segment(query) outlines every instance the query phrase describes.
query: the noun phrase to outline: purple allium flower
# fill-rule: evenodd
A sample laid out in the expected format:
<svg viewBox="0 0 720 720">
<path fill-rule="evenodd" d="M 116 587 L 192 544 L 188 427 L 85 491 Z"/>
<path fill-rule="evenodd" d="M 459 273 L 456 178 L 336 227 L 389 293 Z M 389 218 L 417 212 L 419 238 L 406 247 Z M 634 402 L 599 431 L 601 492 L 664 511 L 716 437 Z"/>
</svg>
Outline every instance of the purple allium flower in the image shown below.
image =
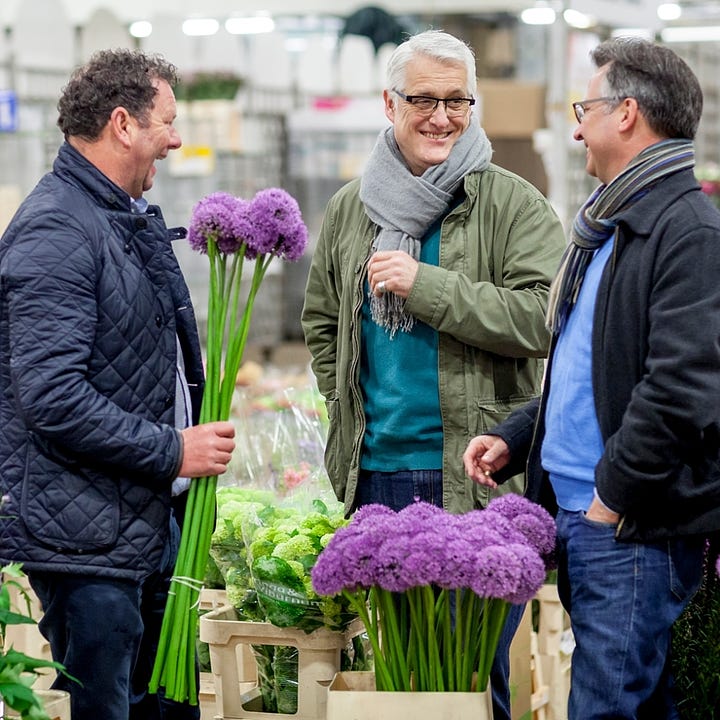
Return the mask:
<svg viewBox="0 0 720 720">
<path fill-rule="evenodd" d="M 302 219 L 300 209 L 296 200 L 282 188 L 269 188 L 257 192 L 251 203 L 251 214 L 257 241 L 257 254 L 272 254 L 290 261 L 297 261 L 305 251 L 308 241 L 308 230 Z"/>
<path fill-rule="evenodd" d="M 716 562 L 716 571 L 719 577 L 720 575 L 720 555 L 719 555 Z"/>
<path fill-rule="evenodd" d="M 445 568 L 443 551 L 447 542 L 447 536 L 443 529 L 430 526 L 407 538 L 405 548 L 406 552 L 403 571 L 405 577 L 410 587 L 438 584 L 442 578 Z"/>
<path fill-rule="evenodd" d="M 511 544 L 505 547 L 514 553 L 519 560 L 520 568 L 518 579 L 518 585 L 515 591 L 503 598 L 509 602 L 515 604 L 520 604 L 528 602 L 536 595 L 546 578 L 546 568 L 542 558 L 532 548 L 522 544 Z"/>
<path fill-rule="evenodd" d="M 207 253 L 209 239 L 214 240 L 221 252 L 228 254 L 236 252 L 243 243 L 254 244 L 253 228 L 250 216 L 250 204 L 246 201 L 224 192 L 215 192 L 197 202 L 193 209 L 188 234 L 188 241 L 193 249 L 202 253 Z"/>
<path fill-rule="evenodd" d="M 469 586 L 478 596 L 505 599 L 516 595 L 520 587 L 520 578 L 522 571 L 520 558 L 510 547 L 502 545 L 495 545 L 486 548 L 476 555 L 476 561 L 470 571 L 472 578 Z"/>
<path fill-rule="evenodd" d="M 376 584 L 378 572 L 381 563 L 379 559 L 380 549 L 383 544 L 391 535 L 396 513 L 384 505 L 368 505 L 358 510 L 349 524 L 336 530 L 328 544 L 319 555 L 311 575 L 314 588 L 318 594 L 334 594 L 338 592 L 337 587 L 354 590 L 359 587 L 368 588 Z"/>
<path fill-rule="evenodd" d="M 537 550 L 543 558 L 550 558 L 555 548 L 556 536 L 556 530 L 555 523 L 551 515 L 541 506 L 519 495 L 512 493 L 508 493 L 492 500 L 487 507 L 487 511 L 491 511 L 499 514 L 510 520 L 512 525 L 522 533 L 528 543 Z"/>
</svg>

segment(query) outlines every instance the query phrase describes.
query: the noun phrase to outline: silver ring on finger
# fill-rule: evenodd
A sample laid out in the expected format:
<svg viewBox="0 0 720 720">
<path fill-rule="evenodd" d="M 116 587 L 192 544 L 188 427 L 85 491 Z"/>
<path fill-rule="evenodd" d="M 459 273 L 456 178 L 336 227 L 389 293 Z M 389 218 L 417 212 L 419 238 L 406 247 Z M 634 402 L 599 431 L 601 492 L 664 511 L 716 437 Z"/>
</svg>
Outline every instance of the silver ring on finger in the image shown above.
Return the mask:
<svg viewBox="0 0 720 720">
<path fill-rule="evenodd" d="M 386 292 L 386 282 L 385 280 L 381 280 L 377 285 L 377 291 L 383 294 Z"/>
</svg>

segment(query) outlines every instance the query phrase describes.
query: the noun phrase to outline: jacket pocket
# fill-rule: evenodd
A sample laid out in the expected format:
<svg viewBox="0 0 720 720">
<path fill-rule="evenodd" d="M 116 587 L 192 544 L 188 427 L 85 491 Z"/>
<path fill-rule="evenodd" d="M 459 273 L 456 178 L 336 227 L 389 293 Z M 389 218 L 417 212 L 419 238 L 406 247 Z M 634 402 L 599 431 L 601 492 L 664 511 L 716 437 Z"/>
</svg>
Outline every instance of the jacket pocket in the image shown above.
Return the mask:
<svg viewBox="0 0 720 720">
<path fill-rule="evenodd" d="M 82 552 L 102 550 L 115 545 L 119 530 L 119 495 L 117 485 L 108 478 L 78 464 L 66 465 L 45 455 L 32 441 L 28 443 L 21 500 L 22 516 L 28 532 L 41 543 L 60 552 Z"/>
<path fill-rule="evenodd" d="M 342 451 L 340 446 L 341 434 L 339 411 L 339 402 L 335 391 L 326 401 L 328 416 L 328 428 L 324 458 L 326 471 L 338 499 L 343 500 L 348 478 L 340 471 Z M 345 452 L 350 453 L 352 448 L 346 448 Z"/>
</svg>

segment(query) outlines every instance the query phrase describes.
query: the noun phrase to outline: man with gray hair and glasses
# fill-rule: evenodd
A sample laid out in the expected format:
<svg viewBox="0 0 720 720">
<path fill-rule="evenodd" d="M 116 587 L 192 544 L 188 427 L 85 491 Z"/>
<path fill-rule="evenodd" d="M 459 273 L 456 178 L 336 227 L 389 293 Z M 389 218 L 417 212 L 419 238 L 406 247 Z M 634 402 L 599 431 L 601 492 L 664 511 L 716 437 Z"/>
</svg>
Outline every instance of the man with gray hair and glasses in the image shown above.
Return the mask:
<svg viewBox="0 0 720 720">
<path fill-rule="evenodd" d="M 551 291 L 548 318 L 553 337 L 543 397 L 469 444 L 464 459 L 468 475 L 490 488 L 527 463 L 531 495 L 550 499 L 557 514 L 558 590 L 571 619 L 576 645 L 572 660 L 569 720 L 660 720 L 677 718 L 670 668 L 671 627 L 701 583 L 705 537 L 720 528 L 720 215 L 695 181 L 693 142 L 702 112 L 702 89 L 688 65 L 670 49 L 632 37 L 602 42 L 591 54 L 597 70 L 588 83 L 587 99 L 574 104 L 578 125 L 573 136 L 586 146 L 586 170 L 601 182 L 575 218 L 569 245 Z"/>
<path fill-rule="evenodd" d="M 329 201 L 309 274 L 302 320 L 318 385 L 327 402 L 330 423 L 325 462 L 331 481 L 348 514 L 365 504 L 381 503 L 399 511 L 417 498 L 459 513 L 487 505 L 492 493 L 466 478 L 461 457 L 468 440 L 538 394 L 550 335 L 544 323 L 548 290 L 564 246 L 562 227 L 546 199 L 529 182 L 490 163 L 492 150 L 475 111 L 476 78 L 473 52 L 464 42 L 444 32 L 428 30 L 400 44 L 388 62 L 384 107 L 390 126 L 381 132 L 361 178 L 351 181 Z M 510 720 L 508 649 L 524 607 L 514 605 L 499 645 L 491 680 L 495 720 Z M 523 480 L 517 477 L 510 489 L 523 492 Z"/>
</svg>

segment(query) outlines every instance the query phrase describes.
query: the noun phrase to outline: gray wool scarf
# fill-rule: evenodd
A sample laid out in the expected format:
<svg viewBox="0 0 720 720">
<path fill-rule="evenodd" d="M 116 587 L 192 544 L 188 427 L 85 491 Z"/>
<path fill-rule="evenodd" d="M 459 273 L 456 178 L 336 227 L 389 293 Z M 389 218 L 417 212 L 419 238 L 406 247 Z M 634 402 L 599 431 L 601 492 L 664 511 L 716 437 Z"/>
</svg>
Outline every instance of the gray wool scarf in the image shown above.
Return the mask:
<svg viewBox="0 0 720 720">
<path fill-rule="evenodd" d="M 420 176 L 414 176 L 410 171 L 395 140 L 393 125 L 381 132 L 372 151 L 361 179 L 360 198 L 370 219 L 381 227 L 370 251 L 402 250 L 418 261 L 420 254 L 420 240 L 436 220 L 448 211 L 455 192 L 468 173 L 486 169 L 490 162 L 493 148 L 474 115 L 468 127 L 455 143 L 446 161 L 429 168 Z M 371 315 L 374 321 L 387 330 L 392 338 L 398 330 L 410 331 L 414 324 L 414 317 L 404 311 L 404 299 L 388 291 L 378 298 L 371 291 L 369 299 Z"/>
</svg>

